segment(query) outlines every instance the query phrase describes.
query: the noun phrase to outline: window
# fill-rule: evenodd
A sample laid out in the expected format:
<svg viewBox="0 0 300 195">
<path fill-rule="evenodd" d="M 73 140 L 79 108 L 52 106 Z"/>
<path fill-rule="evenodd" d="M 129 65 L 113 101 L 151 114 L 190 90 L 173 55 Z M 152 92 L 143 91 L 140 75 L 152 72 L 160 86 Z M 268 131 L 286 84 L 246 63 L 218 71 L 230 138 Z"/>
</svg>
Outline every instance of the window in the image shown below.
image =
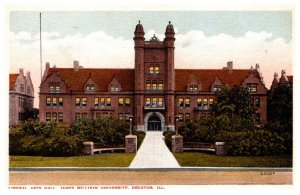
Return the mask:
<svg viewBox="0 0 300 195">
<path fill-rule="evenodd" d="M 190 120 L 190 113 L 186 113 L 185 116 L 185 122 L 189 122 Z"/>
<path fill-rule="evenodd" d="M 178 117 L 179 115 L 178 122 L 183 122 L 183 115 L 184 114 L 180 113 L 179 112 Z"/>
<path fill-rule="evenodd" d="M 151 90 L 151 83 L 148 79 L 148 81 L 146 81 L 146 90 Z"/>
<path fill-rule="evenodd" d="M 157 90 L 157 85 L 156 81 L 152 81 L 152 90 Z"/>
<path fill-rule="evenodd" d="M 100 98 L 96 97 L 94 99 L 94 106 L 97 107 L 99 106 L 99 99 Z"/>
<path fill-rule="evenodd" d="M 75 105 L 76 107 L 80 107 L 80 103 L 81 99 L 79 98 L 75 98 Z"/>
<path fill-rule="evenodd" d="M 189 91 L 192 92 L 198 92 L 198 85 L 189 85 Z"/>
<path fill-rule="evenodd" d="M 56 98 L 52 98 L 52 106 L 57 106 L 57 98 L 55 97 Z"/>
<path fill-rule="evenodd" d="M 251 83 L 253 84 L 247 84 L 247 88 L 250 93 L 256 93 L 257 91 L 257 84 L 253 83 L 255 84 Z"/>
<path fill-rule="evenodd" d="M 95 91 L 95 84 L 87 84 L 86 86 L 86 90 L 87 92 L 91 92 Z"/>
<path fill-rule="evenodd" d="M 57 121 L 57 113 L 53 112 L 52 115 L 52 121 L 55 122 Z"/>
<path fill-rule="evenodd" d="M 80 113 L 75 113 L 75 120 L 78 120 L 76 121 L 80 120 Z"/>
<path fill-rule="evenodd" d="M 150 74 L 159 74 L 160 70 L 160 69 L 159 65 L 150 65 L 149 70 Z"/>
<path fill-rule="evenodd" d="M 60 112 L 58 114 L 58 120 L 59 122 L 63 122 L 63 114 L 64 113 Z"/>
<path fill-rule="evenodd" d="M 59 103 L 59 107 L 62 107 L 63 105 L 63 98 L 60 98 L 58 99 Z"/>
<path fill-rule="evenodd" d="M 128 117 L 130 117 L 130 113 L 125 113 L 125 120 L 128 121 L 131 119 Z"/>
<path fill-rule="evenodd" d="M 151 103 L 151 99 L 150 98 L 146 98 L 146 107 L 150 107 Z"/>
<path fill-rule="evenodd" d="M 120 91 L 120 87 L 119 84 L 112 84 L 111 87 L 111 92 L 116 92 Z"/>
<path fill-rule="evenodd" d="M 31 90 L 29 86 L 27 88 L 27 94 L 30 94 L 31 92 Z"/>
<path fill-rule="evenodd" d="M 190 98 L 185 98 L 185 107 L 190 107 Z"/>
<path fill-rule="evenodd" d="M 20 84 L 20 92 L 22 92 L 23 93 L 25 89 L 24 86 L 24 84 Z"/>
<path fill-rule="evenodd" d="M 123 114 L 124 113 L 119 113 L 118 115 L 118 119 L 121 120 L 123 120 L 124 119 Z"/>
<path fill-rule="evenodd" d="M 105 99 L 106 98 L 102 97 L 100 99 L 100 106 L 103 107 L 105 106 Z"/>
<path fill-rule="evenodd" d="M 118 102 L 119 104 L 119 106 L 124 106 L 124 98 L 119 98 Z"/>
<path fill-rule="evenodd" d="M 212 107 L 213 105 L 213 101 L 214 101 L 211 97 L 209 100 L 209 106 Z"/>
<path fill-rule="evenodd" d="M 85 97 L 83 98 L 82 99 L 82 106 L 85 107 L 87 106 L 87 98 Z"/>
<path fill-rule="evenodd" d="M 158 105 L 159 107 L 163 107 L 163 98 L 158 98 Z"/>
<path fill-rule="evenodd" d="M 46 120 L 48 123 L 51 119 L 51 113 L 50 112 L 46 112 Z"/>
<path fill-rule="evenodd" d="M 46 106 L 49 107 L 51 106 L 51 99 L 52 98 L 48 97 L 46 99 Z M 19 101 L 19 107 L 20 105 L 20 99 Z"/>
<path fill-rule="evenodd" d="M 256 113 L 255 123 L 256 121 L 256 123 L 260 123 L 260 113 Z"/>
<path fill-rule="evenodd" d="M 125 98 L 125 106 L 130 106 L 131 103 L 130 98 Z"/>
<path fill-rule="evenodd" d="M 87 113 L 82 113 L 82 118 L 86 118 L 85 119 L 87 118 Z"/>
<path fill-rule="evenodd" d="M 101 113 L 96 113 L 96 118 L 98 118 L 96 119 L 101 118 Z"/>
<path fill-rule="evenodd" d="M 152 98 L 152 107 L 155 107 L 153 108 L 157 107 L 157 98 Z"/>
<path fill-rule="evenodd" d="M 200 107 L 202 106 L 202 100 L 203 99 L 199 98 L 197 100 L 197 106 Z"/>
<path fill-rule="evenodd" d="M 160 80 L 158 83 L 158 90 L 163 90 L 163 81 Z"/>
<path fill-rule="evenodd" d="M 160 68 L 159 66 L 155 66 L 154 68 L 154 72 L 155 74 L 159 74 Z"/>
<path fill-rule="evenodd" d="M 255 98 L 255 107 L 260 107 L 260 98 Z"/>
<path fill-rule="evenodd" d="M 207 107 L 208 103 L 208 99 L 206 98 L 204 98 L 203 101 L 203 107 Z"/>
<path fill-rule="evenodd" d="M 213 90 L 214 92 L 221 91 L 222 87 L 222 85 L 214 85 Z"/>
<path fill-rule="evenodd" d="M 59 83 L 50 83 L 49 88 L 49 92 L 52 93 L 59 93 L 60 91 L 60 87 Z"/>
<path fill-rule="evenodd" d="M 111 98 L 109 97 L 107 98 L 106 99 L 106 104 L 107 106 L 111 106 Z"/>
<path fill-rule="evenodd" d="M 150 66 L 150 74 L 153 74 L 154 72 L 154 66 Z"/>
<path fill-rule="evenodd" d="M 183 98 L 179 98 L 178 101 L 178 105 L 179 107 L 183 107 L 184 105 Z"/>
</svg>

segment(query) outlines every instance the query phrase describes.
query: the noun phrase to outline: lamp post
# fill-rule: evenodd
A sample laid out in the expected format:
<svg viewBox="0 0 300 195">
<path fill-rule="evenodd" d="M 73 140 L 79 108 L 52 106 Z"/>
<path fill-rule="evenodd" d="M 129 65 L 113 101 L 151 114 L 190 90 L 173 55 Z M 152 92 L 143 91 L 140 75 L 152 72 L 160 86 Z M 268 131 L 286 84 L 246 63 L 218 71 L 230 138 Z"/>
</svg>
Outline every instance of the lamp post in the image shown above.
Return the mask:
<svg viewBox="0 0 300 195">
<path fill-rule="evenodd" d="M 175 117 L 175 126 L 176 136 L 178 136 L 178 122 L 180 117 L 181 116 L 177 115 Z"/>
<path fill-rule="evenodd" d="M 132 116 L 134 115 L 130 115 L 129 117 L 130 125 L 130 135 L 132 135 L 132 121 L 134 117 Z"/>
</svg>

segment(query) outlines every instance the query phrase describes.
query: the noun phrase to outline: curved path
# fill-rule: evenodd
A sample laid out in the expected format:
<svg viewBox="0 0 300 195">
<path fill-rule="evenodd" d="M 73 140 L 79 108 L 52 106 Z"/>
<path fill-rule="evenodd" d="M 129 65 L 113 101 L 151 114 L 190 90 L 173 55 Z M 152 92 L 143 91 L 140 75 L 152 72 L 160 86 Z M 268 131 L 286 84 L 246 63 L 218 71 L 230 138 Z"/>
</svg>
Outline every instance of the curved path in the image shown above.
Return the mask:
<svg viewBox="0 0 300 195">
<path fill-rule="evenodd" d="M 164 141 L 164 137 L 161 132 L 153 131 L 147 131 L 143 142 L 129 168 L 179 168 L 180 166 L 177 161 L 173 155 L 169 150 L 166 145 Z"/>
</svg>

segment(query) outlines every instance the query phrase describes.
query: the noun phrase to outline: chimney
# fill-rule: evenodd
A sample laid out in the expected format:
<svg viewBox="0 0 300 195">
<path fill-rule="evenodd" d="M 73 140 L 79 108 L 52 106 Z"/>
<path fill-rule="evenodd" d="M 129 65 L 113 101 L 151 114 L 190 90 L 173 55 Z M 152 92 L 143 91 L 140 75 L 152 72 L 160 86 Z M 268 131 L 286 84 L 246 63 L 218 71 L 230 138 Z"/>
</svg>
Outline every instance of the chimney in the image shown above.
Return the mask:
<svg viewBox="0 0 300 195">
<path fill-rule="evenodd" d="M 27 71 L 26 74 L 29 79 L 30 77 L 30 71 Z"/>
<path fill-rule="evenodd" d="M 286 71 L 284 70 L 282 70 L 282 72 L 281 76 L 284 77 L 286 76 Z"/>
<path fill-rule="evenodd" d="M 48 62 L 46 62 L 46 69 L 49 69 L 50 67 L 50 63 Z"/>
<path fill-rule="evenodd" d="M 274 79 L 278 80 L 278 73 L 276 71 L 274 74 Z"/>
<path fill-rule="evenodd" d="M 24 75 L 24 73 L 23 68 L 20 68 L 19 71 L 20 74 Z"/>
<path fill-rule="evenodd" d="M 73 61 L 74 71 L 76 72 L 80 69 L 79 62 L 80 61 Z"/>
<path fill-rule="evenodd" d="M 231 71 L 233 68 L 233 61 L 228 61 L 227 64 L 227 69 Z"/>
</svg>

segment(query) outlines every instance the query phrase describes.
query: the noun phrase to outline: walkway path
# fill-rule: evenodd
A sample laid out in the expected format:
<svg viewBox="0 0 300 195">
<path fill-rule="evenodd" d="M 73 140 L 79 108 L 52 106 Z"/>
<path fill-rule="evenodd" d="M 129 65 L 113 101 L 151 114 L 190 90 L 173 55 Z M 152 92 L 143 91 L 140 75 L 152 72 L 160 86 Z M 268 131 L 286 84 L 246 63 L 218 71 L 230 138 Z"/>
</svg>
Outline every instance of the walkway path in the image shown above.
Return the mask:
<svg viewBox="0 0 300 195">
<path fill-rule="evenodd" d="M 180 166 L 176 160 L 173 155 L 169 150 L 164 142 L 162 132 L 151 131 L 147 131 L 144 140 L 135 157 L 130 166 L 130 168 L 179 168 Z"/>
</svg>

